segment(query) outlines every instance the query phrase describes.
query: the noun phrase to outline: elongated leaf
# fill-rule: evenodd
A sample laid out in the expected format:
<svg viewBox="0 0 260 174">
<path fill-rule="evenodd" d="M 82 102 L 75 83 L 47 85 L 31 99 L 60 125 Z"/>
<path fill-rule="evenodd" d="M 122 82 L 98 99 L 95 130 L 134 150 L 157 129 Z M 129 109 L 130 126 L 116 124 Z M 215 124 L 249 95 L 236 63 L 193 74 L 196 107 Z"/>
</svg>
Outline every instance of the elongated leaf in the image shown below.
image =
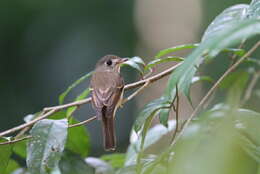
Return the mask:
<svg viewBox="0 0 260 174">
<path fill-rule="evenodd" d="M 211 38 L 203 41 L 197 49 L 185 59 L 181 66 L 177 68 L 175 72 L 171 74 L 166 92 L 166 96 L 171 96 L 171 98 L 175 96 L 175 87 L 177 83 L 180 90 L 187 96 L 189 96 L 189 90 L 192 79 L 196 71 L 196 67 L 200 65 L 203 60 L 203 55 L 208 54 L 212 58 L 216 56 L 220 51 L 232 45 L 240 42 L 242 38 L 248 38 L 260 33 L 260 24 L 259 20 L 253 20 L 244 20 L 240 22 L 236 23 L 224 30 L 218 32 L 213 35 L 213 33 L 211 34 Z"/>
<path fill-rule="evenodd" d="M 218 32 L 231 26 L 232 26 L 233 22 L 238 21 L 239 21 L 246 18 L 247 16 L 247 10 L 249 7 L 249 5 L 245 4 L 238 4 L 226 9 L 219 15 L 218 15 L 208 27 L 204 34 L 202 38 L 202 41 L 204 41 L 209 38 L 213 35 L 213 36 Z"/>
<path fill-rule="evenodd" d="M 12 153 L 12 148 L 13 146 L 9 144 L 5 145 L 1 145 L 0 148 L 0 173 L 7 174 L 6 171 L 8 166 L 9 160 L 10 162 L 10 157 Z M 0 142 L 6 142 L 7 140 L 8 139 L 2 138 L 0 138 Z"/>
<path fill-rule="evenodd" d="M 148 117 L 153 116 L 161 109 L 171 106 L 169 102 L 165 100 L 166 99 L 162 97 L 160 98 L 155 100 L 151 102 L 144 107 L 141 112 L 138 116 L 135 122 L 134 127 L 135 131 L 138 132 L 141 128 Z"/>
<path fill-rule="evenodd" d="M 162 57 L 168 54 L 178 51 L 186 49 L 190 49 L 198 47 L 199 44 L 184 44 L 186 45 L 181 45 L 170 48 L 169 48 L 162 50 L 158 53 L 157 54 L 155 57 L 157 59 Z"/>
<path fill-rule="evenodd" d="M 100 159 L 105 161 L 109 163 L 113 168 L 122 168 L 124 165 L 126 154 L 120 153 L 113 153 L 115 154 L 110 154 L 101 156 L 101 158 Z"/>
<path fill-rule="evenodd" d="M 81 126 L 77 127 L 71 128 L 68 130 L 68 139 L 66 145 L 66 149 L 70 150 L 70 151 L 75 153 L 76 154 L 80 155 L 82 157 L 86 157 L 88 154 L 90 150 L 90 137 L 88 132 L 85 126 Z M 71 118 L 70 123 L 70 124 L 74 124 L 79 122 L 75 119 L 75 118 Z"/>
<path fill-rule="evenodd" d="M 132 57 L 134 58 L 129 58 L 129 60 L 123 63 L 122 66 L 125 66 L 126 65 L 131 67 L 135 69 L 141 74 L 145 73 L 144 72 L 145 63 L 144 62 L 140 57 Z"/>
<path fill-rule="evenodd" d="M 152 60 L 154 61 L 149 62 L 145 68 L 145 70 L 147 70 L 159 64 L 169 62 L 176 61 L 174 62 L 179 62 L 185 60 L 181 57 L 165 57 L 167 58 L 158 59 Z"/>
<path fill-rule="evenodd" d="M 258 0 L 252 0 L 251 2 L 247 13 L 249 17 L 253 18 L 254 17 L 259 18 L 260 16 L 260 1 Z"/>
<path fill-rule="evenodd" d="M 47 174 L 53 171 L 58 171 L 58 164 L 64 149 L 65 144 L 67 136 L 67 132 L 68 124 L 66 119 L 60 120 L 53 120 L 45 119 L 40 121 L 35 124 L 30 132 L 32 136 L 28 143 L 27 148 L 27 165 L 29 172 L 33 173 L 42 174 Z"/>
<path fill-rule="evenodd" d="M 63 92 L 59 97 L 59 103 L 60 105 L 63 104 L 65 98 L 72 89 L 74 88 L 86 79 L 92 75 L 92 72 L 91 72 L 89 73 L 88 73 L 83 76 L 77 80 L 66 89 L 67 90 Z"/>
<path fill-rule="evenodd" d="M 88 165 L 84 160 L 85 159 L 81 159 L 80 156 L 78 156 L 72 153 L 68 152 L 66 152 L 62 157 L 59 163 L 59 167 L 62 174 L 93 174 L 95 173 L 94 168 Z"/>
<path fill-rule="evenodd" d="M 14 160 L 11 159 L 11 161 L 10 159 L 6 170 L 6 174 L 9 174 L 13 172 L 20 167 L 18 163 Z"/>
<path fill-rule="evenodd" d="M 162 137 L 170 132 L 175 129 L 175 124 L 177 123 L 173 120 L 172 120 L 167 123 L 169 125 L 168 128 L 167 128 L 162 125 L 157 125 L 152 128 L 148 130 L 144 144 L 144 149 L 146 149 L 150 147 L 152 145 L 159 141 Z M 140 137 L 135 141 L 130 143 L 132 144 L 128 147 L 127 154 L 125 164 L 125 166 L 130 166 L 134 164 L 136 164 L 136 158 L 138 153 L 140 149 L 141 143 L 141 137 Z"/>
<path fill-rule="evenodd" d="M 211 82 L 212 84 L 213 80 L 211 77 L 207 76 L 194 76 L 192 79 L 192 83 L 196 83 L 202 81 L 204 81 Z"/>
<path fill-rule="evenodd" d="M 26 159 L 26 146 L 27 140 L 23 140 L 25 141 L 21 141 L 14 144 L 13 148 L 13 152 L 23 158 Z"/>
<path fill-rule="evenodd" d="M 78 95 L 74 101 L 77 101 L 85 99 L 89 94 L 90 92 L 90 88 L 85 89 L 79 96 Z M 71 107 L 67 109 L 67 111 L 66 116 L 69 117 L 70 117 L 72 113 L 76 110 L 77 107 L 75 106 L 73 107 Z"/>
</svg>

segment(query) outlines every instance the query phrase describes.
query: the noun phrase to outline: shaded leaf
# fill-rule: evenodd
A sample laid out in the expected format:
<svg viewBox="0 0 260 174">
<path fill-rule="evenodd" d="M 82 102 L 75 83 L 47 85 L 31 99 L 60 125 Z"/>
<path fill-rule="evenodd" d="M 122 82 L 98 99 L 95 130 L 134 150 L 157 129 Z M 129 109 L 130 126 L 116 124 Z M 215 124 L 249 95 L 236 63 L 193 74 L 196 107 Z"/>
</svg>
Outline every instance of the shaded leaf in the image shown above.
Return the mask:
<svg viewBox="0 0 260 174">
<path fill-rule="evenodd" d="M 27 140 L 22 140 L 24 141 L 20 141 L 14 144 L 13 147 L 13 152 L 21 157 L 25 159 L 26 157 L 26 146 Z"/>
<path fill-rule="evenodd" d="M 247 13 L 250 18 L 254 17 L 259 18 L 260 16 L 260 1 L 258 0 L 252 0 L 251 2 Z"/>
<path fill-rule="evenodd" d="M 159 118 L 160 123 L 164 125 L 166 127 L 168 127 L 168 122 L 170 111 L 170 109 L 161 109 L 160 113 Z"/>
<path fill-rule="evenodd" d="M 10 157 L 12 153 L 12 148 L 13 146 L 9 144 L 5 144 L 7 145 L 1 145 L 0 148 L 0 173 L 3 174 L 8 174 L 6 173 L 8 164 L 10 160 Z M 9 140 L 5 138 L 0 138 L 0 142 L 5 142 Z"/>
<path fill-rule="evenodd" d="M 144 72 L 144 68 L 145 64 L 143 60 L 139 57 L 132 57 L 134 58 L 129 58 L 128 61 L 125 62 L 121 65 L 124 66 L 126 65 L 131 67 L 135 69 L 141 74 L 145 73 Z"/>
<path fill-rule="evenodd" d="M 145 122 L 148 117 L 152 117 L 161 109 L 163 109 L 170 106 L 170 103 L 163 97 L 160 98 L 155 100 L 149 103 L 143 108 L 141 112 L 138 116 L 135 122 L 134 126 L 134 130 L 137 132 L 139 131 Z"/>
<path fill-rule="evenodd" d="M 82 159 L 78 156 L 72 153 L 67 152 L 63 154 L 59 163 L 59 167 L 62 174 L 93 174 L 95 173 L 94 168 L 90 166 Z"/>
<path fill-rule="evenodd" d="M 172 120 L 167 123 L 168 124 L 168 128 L 162 125 L 156 125 L 150 129 L 148 130 L 144 143 L 144 147 L 142 148 L 146 149 L 160 140 L 163 136 L 172 131 L 175 129 L 175 124 L 176 124 L 175 120 Z M 140 149 L 141 145 L 142 137 L 137 137 L 139 138 L 134 141 L 133 140 L 128 148 L 126 156 L 125 166 L 130 166 L 136 164 L 136 159 Z M 134 133 L 133 131 L 131 136 L 135 136 L 135 131 Z"/>
<path fill-rule="evenodd" d="M 83 76 L 77 80 L 66 89 L 67 90 L 63 92 L 59 97 L 59 103 L 60 105 L 63 104 L 65 98 L 72 89 L 74 88 L 86 79 L 92 75 L 92 72 L 91 72 L 89 73 L 88 73 Z"/>
<path fill-rule="evenodd" d="M 126 154 L 120 153 L 113 153 L 115 154 L 102 155 L 100 159 L 101 159 L 107 162 L 114 168 L 122 168 L 124 165 Z"/>
<path fill-rule="evenodd" d="M 109 164 L 102 160 L 101 159 L 92 157 L 89 157 L 85 159 L 86 163 L 94 168 L 95 168 L 95 173 L 100 174 L 113 174 L 115 173 L 113 169 Z"/>
<path fill-rule="evenodd" d="M 82 157 L 86 157 L 88 154 L 90 150 L 90 137 L 88 132 L 85 126 L 77 126 L 79 127 L 74 127 L 69 129 L 68 132 L 68 139 L 66 145 L 66 149 L 68 149 L 73 152 L 81 156 Z M 74 124 L 79 122 L 75 119 L 75 118 L 71 118 L 70 120 L 70 124 Z"/>
<path fill-rule="evenodd" d="M 66 119 L 60 120 L 54 120 L 44 119 L 36 123 L 31 130 L 30 133 L 33 137 L 28 141 L 27 150 L 27 166 L 30 173 L 34 173 L 45 174 L 49 173 L 52 171 L 58 171 L 58 164 L 62 154 L 65 144 L 67 136 L 67 132 L 68 124 Z"/>
<path fill-rule="evenodd" d="M 6 170 L 6 174 L 9 174 L 13 172 L 20 167 L 18 163 L 14 160 L 11 159 L 11 161 L 10 159 Z"/>
<path fill-rule="evenodd" d="M 213 20 L 213 21 L 208 27 L 204 33 L 203 38 L 202 36 L 202 41 L 206 41 L 205 40 L 210 38 L 216 34 L 216 33 L 225 29 L 232 26 L 233 24 L 233 22 L 241 20 L 246 18 L 247 16 L 247 10 L 249 7 L 249 5 L 245 4 L 238 4 L 226 9 Z"/>
<path fill-rule="evenodd" d="M 85 99 L 89 94 L 90 92 L 90 88 L 85 89 L 80 95 L 78 95 L 74 101 L 77 101 Z M 72 107 L 71 107 L 67 109 L 67 112 L 66 115 L 68 117 L 72 116 L 70 115 L 78 108 L 76 106 Z"/>
</svg>

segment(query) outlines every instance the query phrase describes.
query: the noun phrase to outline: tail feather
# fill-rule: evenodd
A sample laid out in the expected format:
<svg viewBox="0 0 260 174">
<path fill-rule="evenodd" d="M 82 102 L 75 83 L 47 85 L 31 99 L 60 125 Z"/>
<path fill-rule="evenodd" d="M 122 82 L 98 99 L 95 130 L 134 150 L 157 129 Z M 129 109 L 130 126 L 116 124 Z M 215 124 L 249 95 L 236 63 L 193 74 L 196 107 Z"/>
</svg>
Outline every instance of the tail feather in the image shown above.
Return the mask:
<svg viewBox="0 0 260 174">
<path fill-rule="evenodd" d="M 116 146 L 116 139 L 115 134 L 114 119 L 112 115 L 110 116 L 102 116 L 103 132 L 103 136 L 104 138 L 103 143 L 104 141 L 104 146 L 105 150 L 110 151 L 111 151 L 115 150 Z"/>
</svg>

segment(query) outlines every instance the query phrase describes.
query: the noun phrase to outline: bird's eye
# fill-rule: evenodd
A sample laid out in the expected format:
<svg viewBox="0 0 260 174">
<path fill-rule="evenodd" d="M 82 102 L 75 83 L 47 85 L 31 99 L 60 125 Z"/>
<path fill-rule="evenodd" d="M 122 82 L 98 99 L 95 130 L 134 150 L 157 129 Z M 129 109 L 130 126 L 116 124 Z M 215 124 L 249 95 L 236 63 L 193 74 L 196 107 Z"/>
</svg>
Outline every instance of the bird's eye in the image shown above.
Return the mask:
<svg viewBox="0 0 260 174">
<path fill-rule="evenodd" d="M 112 60 L 109 60 L 105 63 L 109 66 L 113 65 L 112 64 Z"/>
</svg>

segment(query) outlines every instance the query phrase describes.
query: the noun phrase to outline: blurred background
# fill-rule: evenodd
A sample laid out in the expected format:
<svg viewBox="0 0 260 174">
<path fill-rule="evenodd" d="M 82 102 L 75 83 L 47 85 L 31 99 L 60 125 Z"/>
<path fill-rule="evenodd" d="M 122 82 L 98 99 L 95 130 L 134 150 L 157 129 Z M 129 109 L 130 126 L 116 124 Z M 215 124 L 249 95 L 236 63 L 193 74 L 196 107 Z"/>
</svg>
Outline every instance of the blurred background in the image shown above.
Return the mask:
<svg viewBox="0 0 260 174">
<path fill-rule="evenodd" d="M 108 1 L 102 0 L 76 0 L 72 1 L 50 0 L 41 1 L 33 0 L 1 0 L 0 5 L 0 105 L 1 110 L 0 119 L 0 132 L 23 123 L 23 116 L 40 111 L 44 107 L 58 105 L 58 96 L 74 81 L 93 69 L 96 62 L 99 58 L 107 54 L 115 54 L 122 57 L 140 56 L 147 61 L 153 57 L 159 50 L 182 44 L 199 42 L 203 32 L 214 17 L 226 8 L 236 3 L 249 3 L 249 0 L 221 0 L 215 1 L 205 0 L 189 1 L 165 0 L 143 0 L 129 1 L 112 0 Z M 135 100 L 128 103 L 117 114 L 117 121 L 116 125 L 119 151 L 124 151 L 127 146 L 131 127 L 138 111 L 135 107 L 139 108 L 149 101 L 161 95 L 166 84 L 166 78 L 160 83 L 156 83 Z M 98 155 L 104 153 L 102 145 L 101 130 L 99 122 L 94 121 L 87 126 L 91 137 L 91 155 Z M 89 105 L 84 105 L 75 115 L 80 121 L 91 117 L 94 113 Z M 127 82 L 132 82 L 140 77 L 132 70 L 125 67 L 124 76 Z M 85 82 L 72 92 L 66 100 L 66 102 L 72 101 L 89 83 Z M 194 100 L 196 103 L 196 97 L 200 95 L 201 87 L 194 88 Z M 189 105 L 182 111 L 182 115 L 189 113 L 191 109 Z M 212 74 L 220 69 L 226 67 L 216 67 L 210 70 Z M 166 67 L 158 67 L 159 71 Z M 185 104 L 185 100 L 181 101 Z"/>
</svg>

